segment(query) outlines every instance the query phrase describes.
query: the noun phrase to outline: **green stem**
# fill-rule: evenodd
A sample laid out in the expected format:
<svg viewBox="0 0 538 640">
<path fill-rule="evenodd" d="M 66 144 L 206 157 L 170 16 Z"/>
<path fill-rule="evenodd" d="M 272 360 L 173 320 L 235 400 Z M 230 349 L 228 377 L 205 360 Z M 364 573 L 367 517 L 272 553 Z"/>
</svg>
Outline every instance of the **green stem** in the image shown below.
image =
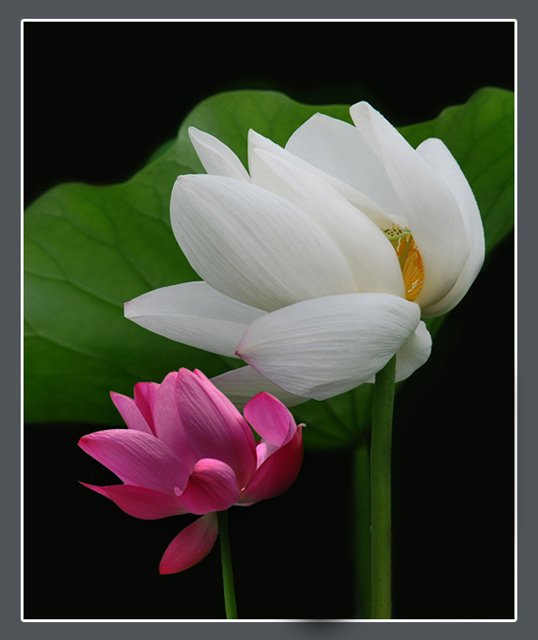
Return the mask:
<svg viewBox="0 0 538 640">
<path fill-rule="evenodd" d="M 230 546 L 229 530 L 228 523 L 228 510 L 217 512 L 221 553 L 222 570 L 225 607 L 226 615 L 227 619 L 237 619 L 237 612 L 233 576 Z"/>
<path fill-rule="evenodd" d="M 370 456 L 371 490 L 371 619 L 391 619 L 391 448 L 392 422 L 395 387 L 395 366 L 396 360 L 395 356 L 376 374 L 372 421 L 371 449 Z"/>
</svg>

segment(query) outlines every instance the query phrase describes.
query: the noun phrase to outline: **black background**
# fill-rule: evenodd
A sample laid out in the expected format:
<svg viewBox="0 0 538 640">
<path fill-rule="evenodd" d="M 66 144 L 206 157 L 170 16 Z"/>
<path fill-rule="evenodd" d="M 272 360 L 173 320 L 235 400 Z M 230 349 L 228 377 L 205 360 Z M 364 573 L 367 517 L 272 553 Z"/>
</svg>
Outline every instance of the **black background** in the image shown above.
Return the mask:
<svg viewBox="0 0 538 640">
<path fill-rule="evenodd" d="M 299 101 L 314 104 L 351 103 L 366 98 L 398 126 L 436 117 L 444 107 L 464 102 L 482 85 L 514 89 L 513 23 L 220 23 L 26 23 L 24 27 L 24 194 L 27 205 L 52 185 L 71 180 L 106 185 L 130 178 L 159 144 L 174 137 L 184 117 L 199 101 L 219 91 L 240 88 L 277 89 Z M 511 238 L 494 252 L 472 289 L 436 339 L 430 361 L 408 381 L 396 404 L 393 449 L 394 618 L 406 619 L 498 619 L 514 617 L 513 514 L 513 250 Z M 218 547 L 201 563 L 181 575 L 158 576 L 158 564 L 164 549 L 191 517 L 148 522 L 131 518 L 105 499 L 79 486 L 78 480 L 105 485 L 112 477 L 76 446 L 80 436 L 96 429 L 90 425 L 25 425 L 24 617 L 38 619 L 191 619 L 224 617 Z M 230 518 L 239 616 L 253 619 L 338 619 L 354 617 L 350 477 L 351 463 L 346 453 L 306 453 L 302 471 L 294 487 L 280 497 L 247 509 L 231 509 Z"/>
</svg>

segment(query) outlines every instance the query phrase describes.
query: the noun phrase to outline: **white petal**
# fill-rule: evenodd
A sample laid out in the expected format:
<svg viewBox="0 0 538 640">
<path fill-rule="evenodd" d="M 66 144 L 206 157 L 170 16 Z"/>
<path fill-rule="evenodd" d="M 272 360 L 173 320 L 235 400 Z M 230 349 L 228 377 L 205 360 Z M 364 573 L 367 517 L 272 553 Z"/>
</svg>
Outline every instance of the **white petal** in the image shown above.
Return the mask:
<svg viewBox="0 0 538 640">
<path fill-rule="evenodd" d="M 415 330 L 420 320 L 420 308 L 416 304 L 388 294 L 364 293 L 320 298 L 299 303 L 271 313 L 253 322 L 247 329 L 238 346 L 237 354 L 260 373 L 281 387 L 295 394 L 320 400 L 345 392 L 369 380 L 403 345 Z"/>
<path fill-rule="evenodd" d="M 247 183 L 217 176 L 191 175 L 179 177 L 173 189 L 171 205 L 172 226 L 179 244 L 194 269 L 210 286 L 226 295 L 251 306 L 266 310 L 271 310 L 313 297 L 357 291 L 354 279 L 342 254 L 326 233 L 303 212 L 287 201 L 263 189 Z"/>
<path fill-rule="evenodd" d="M 395 381 L 398 382 L 407 378 L 426 362 L 431 354 L 432 342 L 431 336 L 424 322 L 421 321 L 414 332 L 397 352 L 396 357 L 396 364 Z M 366 382 L 371 383 L 375 383 L 375 375 Z"/>
<path fill-rule="evenodd" d="M 398 351 L 396 358 L 396 382 L 406 379 L 417 369 L 427 361 L 430 355 L 432 346 L 432 338 L 424 322 L 420 321 L 415 331 Z"/>
<path fill-rule="evenodd" d="M 364 141 L 355 127 L 343 121 L 317 113 L 294 132 L 286 145 L 287 150 L 370 198 L 389 215 L 404 216 L 399 199 L 380 159 Z"/>
<path fill-rule="evenodd" d="M 260 392 L 266 392 L 276 397 L 287 406 L 290 407 L 306 402 L 309 398 L 298 396 L 284 390 L 273 383 L 256 371 L 247 365 L 212 378 L 211 382 L 241 410 L 244 408 L 245 404 Z"/>
<path fill-rule="evenodd" d="M 394 223 L 404 227 L 406 223 L 404 218 L 393 213 L 400 210 L 400 206 L 392 206 L 390 211 L 385 211 L 380 204 L 352 186 L 319 168 L 321 166 L 325 166 L 322 155 L 319 160 L 307 153 L 304 154 L 312 159 L 312 163 L 305 160 L 301 155 L 301 146 L 296 148 L 292 141 L 296 141 L 296 137 L 302 127 L 293 134 L 285 150 L 270 140 L 251 130 L 249 132 L 249 168 L 251 164 L 251 158 L 254 151 L 261 149 L 268 151 L 280 157 L 292 159 L 300 166 L 307 168 L 314 173 L 319 180 L 326 182 L 339 192 L 345 199 L 364 213 L 380 228 L 390 228 Z M 323 151 L 321 145 L 318 150 Z M 388 188 L 392 189 L 390 183 Z"/>
<path fill-rule="evenodd" d="M 226 145 L 210 134 L 201 131 L 193 127 L 189 127 L 188 132 L 192 143 L 204 167 L 208 174 L 227 176 L 236 179 L 246 181 L 251 181 L 248 173 L 238 157 Z"/>
<path fill-rule="evenodd" d="M 407 221 L 421 255 L 424 268 L 424 284 L 416 302 L 423 307 L 428 307 L 445 297 L 454 286 L 469 256 L 470 247 L 466 227 L 457 202 L 450 190 L 428 164 L 384 117 L 365 102 L 352 106 L 350 112 L 357 128 L 366 142 L 380 158 L 402 203 Z"/>
<path fill-rule="evenodd" d="M 296 161 L 293 156 L 272 153 L 264 149 L 253 149 L 250 155 L 250 169 L 253 183 L 281 196 L 301 209 L 329 235 L 343 254 L 355 279 L 358 292 L 383 292 L 405 297 L 405 289 L 401 270 L 396 253 L 384 234 L 375 223 L 350 203 L 331 186 L 317 177 L 315 173 Z"/>
<path fill-rule="evenodd" d="M 265 314 L 265 312 L 243 304 L 227 297 L 213 289 L 204 282 L 191 282 L 158 289 L 138 297 L 125 304 L 125 316 L 146 329 L 176 341 L 219 354 L 233 357 L 238 343 L 246 328 L 253 320 Z"/>
<path fill-rule="evenodd" d="M 481 269 L 485 255 L 485 238 L 483 225 L 477 203 L 468 182 L 455 159 L 441 140 L 432 138 L 425 141 L 417 147 L 417 151 L 437 173 L 451 191 L 459 206 L 470 242 L 470 254 L 454 287 L 443 299 L 433 305 L 423 309 L 423 317 L 433 317 L 444 314 L 456 306 L 465 295 Z"/>
</svg>

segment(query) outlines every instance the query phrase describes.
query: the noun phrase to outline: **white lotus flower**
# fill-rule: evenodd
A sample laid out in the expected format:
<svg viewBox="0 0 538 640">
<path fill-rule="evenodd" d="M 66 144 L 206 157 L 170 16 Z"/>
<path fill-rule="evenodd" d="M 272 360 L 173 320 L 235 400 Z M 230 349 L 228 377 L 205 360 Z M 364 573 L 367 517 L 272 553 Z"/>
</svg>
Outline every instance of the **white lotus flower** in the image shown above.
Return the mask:
<svg viewBox="0 0 538 640">
<path fill-rule="evenodd" d="M 438 139 L 427 139 L 415 151 L 390 123 L 366 103 L 358 103 L 350 111 L 355 126 L 317 113 L 292 135 L 285 149 L 250 130 L 248 140 L 249 174 L 235 154 L 216 138 L 191 127 L 190 138 L 208 174 L 179 176 L 171 196 L 171 225 L 180 247 L 203 281 L 176 285 L 147 293 L 126 304 L 125 316 L 155 332 L 181 342 L 226 356 L 241 357 L 248 365 L 213 379 L 214 383 L 240 405 L 261 390 L 272 393 L 291 406 L 308 398 L 325 399 L 372 380 L 375 374 L 397 353 L 396 380 L 403 380 L 426 361 L 431 351 L 431 337 L 420 317 L 432 317 L 446 313 L 462 299 L 476 277 L 484 258 L 484 233 L 478 208 L 466 178 L 445 145 Z"/>
</svg>

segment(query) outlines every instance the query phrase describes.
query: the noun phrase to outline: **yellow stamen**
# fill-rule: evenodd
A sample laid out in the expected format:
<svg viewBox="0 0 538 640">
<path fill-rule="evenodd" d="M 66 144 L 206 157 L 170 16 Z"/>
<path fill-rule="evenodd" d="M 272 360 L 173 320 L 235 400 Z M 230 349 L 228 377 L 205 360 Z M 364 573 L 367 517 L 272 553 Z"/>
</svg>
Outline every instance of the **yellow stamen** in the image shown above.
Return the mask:
<svg viewBox="0 0 538 640">
<path fill-rule="evenodd" d="M 398 257 L 403 276 L 407 300 L 414 301 L 418 296 L 422 288 L 424 279 L 424 273 L 422 259 L 410 230 L 405 228 L 403 229 L 398 225 L 393 225 L 391 229 L 384 229 L 383 231 L 393 246 Z"/>
</svg>

